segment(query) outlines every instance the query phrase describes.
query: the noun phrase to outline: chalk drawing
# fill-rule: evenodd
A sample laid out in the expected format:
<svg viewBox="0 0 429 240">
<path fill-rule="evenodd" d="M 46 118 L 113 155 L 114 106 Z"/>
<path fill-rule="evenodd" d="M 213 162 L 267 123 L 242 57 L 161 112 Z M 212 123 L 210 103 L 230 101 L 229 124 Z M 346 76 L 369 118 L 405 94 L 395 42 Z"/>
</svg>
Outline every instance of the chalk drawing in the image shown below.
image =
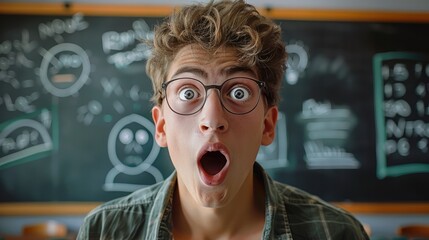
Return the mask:
<svg viewBox="0 0 429 240">
<path fill-rule="evenodd" d="M 279 112 L 276 128 L 276 132 L 274 142 L 267 146 L 262 146 L 259 150 L 257 157 L 257 161 L 264 167 L 267 169 L 274 168 L 280 168 L 288 166 L 287 153 L 287 146 L 288 144 L 287 139 L 287 135 L 286 118 L 284 113 Z"/>
<path fill-rule="evenodd" d="M 89 58 L 85 51 L 80 46 L 70 43 L 63 43 L 56 45 L 47 51 L 40 50 L 43 57 L 40 68 L 40 79 L 45 89 L 53 95 L 60 97 L 66 97 L 77 93 L 80 89 L 88 80 L 90 69 L 90 63 Z"/>
<path fill-rule="evenodd" d="M 158 156 L 160 149 L 154 138 L 154 127 L 153 123 L 144 117 L 136 114 L 131 114 L 119 120 L 113 127 L 109 135 L 108 142 L 108 152 L 109 158 L 114 167 L 108 173 L 105 180 L 104 191 L 119 191 L 130 192 L 163 180 L 162 174 L 157 168 L 152 165 Z M 130 176 L 138 176 L 144 174 L 149 174 L 155 181 L 147 184 L 140 184 L 120 183 L 115 180 L 119 174 L 124 174 Z"/>
<path fill-rule="evenodd" d="M 293 43 L 287 44 L 286 48 L 287 54 L 288 52 L 288 57 L 286 65 L 287 65 L 287 69 L 285 73 L 285 79 L 287 83 L 291 85 L 295 85 L 298 82 L 299 78 L 303 73 L 307 67 L 308 63 L 308 53 L 306 49 L 302 43 L 300 42 L 295 42 L 297 43 Z"/>
<path fill-rule="evenodd" d="M 93 100 L 92 100 L 86 105 L 82 106 L 78 108 L 77 113 L 78 113 L 77 117 L 77 121 L 80 122 L 84 123 L 84 125 L 88 125 L 87 126 L 91 124 L 95 116 L 101 114 L 102 110 L 102 105 L 99 101 Z"/>
<path fill-rule="evenodd" d="M 48 131 L 46 123 L 52 123 L 52 117 L 48 116 L 51 120 L 47 120 L 47 110 L 43 110 L 39 116 L 41 118 L 41 122 L 31 119 L 19 119 L 3 125 L 5 126 L 1 129 L 0 136 L 0 168 L 11 165 L 16 165 L 28 161 L 28 158 L 37 159 L 36 155 L 43 153 L 48 153 L 53 150 L 54 145 L 53 140 Z"/>
</svg>

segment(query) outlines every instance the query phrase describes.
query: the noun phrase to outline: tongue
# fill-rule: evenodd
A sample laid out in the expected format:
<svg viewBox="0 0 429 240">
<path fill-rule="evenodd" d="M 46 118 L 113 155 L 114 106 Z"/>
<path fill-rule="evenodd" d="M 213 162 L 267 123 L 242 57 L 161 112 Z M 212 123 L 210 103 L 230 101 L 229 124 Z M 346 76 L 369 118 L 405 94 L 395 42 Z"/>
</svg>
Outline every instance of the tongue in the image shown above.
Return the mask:
<svg viewBox="0 0 429 240">
<path fill-rule="evenodd" d="M 201 160 L 201 163 L 204 170 L 205 171 L 210 175 L 215 175 L 221 171 L 225 165 L 226 163 L 226 159 L 224 155 L 219 152 L 209 152 L 205 154 Z"/>
</svg>

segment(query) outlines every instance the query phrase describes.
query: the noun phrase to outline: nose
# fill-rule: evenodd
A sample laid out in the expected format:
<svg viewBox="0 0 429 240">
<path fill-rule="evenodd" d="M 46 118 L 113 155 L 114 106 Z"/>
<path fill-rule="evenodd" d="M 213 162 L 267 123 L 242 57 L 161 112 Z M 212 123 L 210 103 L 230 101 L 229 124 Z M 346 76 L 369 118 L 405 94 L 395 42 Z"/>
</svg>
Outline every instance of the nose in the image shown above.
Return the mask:
<svg viewBox="0 0 429 240">
<path fill-rule="evenodd" d="M 200 114 L 201 118 L 199 127 L 201 132 L 205 133 L 218 132 L 225 132 L 228 128 L 228 122 L 225 116 L 225 111 L 222 105 L 220 98 L 219 91 L 215 89 L 210 89 L 207 93 L 206 101 L 202 109 Z"/>
</svg>

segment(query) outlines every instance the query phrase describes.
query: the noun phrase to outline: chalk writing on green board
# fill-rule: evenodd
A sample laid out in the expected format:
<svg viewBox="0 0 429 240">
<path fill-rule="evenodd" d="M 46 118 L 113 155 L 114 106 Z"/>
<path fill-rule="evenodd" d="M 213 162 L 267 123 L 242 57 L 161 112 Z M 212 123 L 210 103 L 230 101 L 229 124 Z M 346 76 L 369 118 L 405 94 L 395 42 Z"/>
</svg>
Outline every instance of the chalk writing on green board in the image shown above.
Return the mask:
<svg viewBox="0 0 429 240">
<path fill-rule="evenodd" d="M 429 56 L 405 52 L 389 52 L 376 54 L 373 59 L 374 79 L 374 92 L 376 127 L 376 136 L 377 174 L 378 178 L 393 177 L 416 173 L 429 172 L 429 87 Z"/>
<path fill-rule="evenodd" d="M 328 102 L 318 102 L 313 99 L 309 99 L 303 102 L 302 112 L 298 117 L 298 121 L 305 126 L 305 138 L 304 147 L 306 164 L 309 169 L 358 169 L 361 165 L 352 153 L 348 152 L 345 146 L 352 130 L 355 126 L 357 121 L 355 116 L 347 106 L 336 106 Z"/>
</svg>

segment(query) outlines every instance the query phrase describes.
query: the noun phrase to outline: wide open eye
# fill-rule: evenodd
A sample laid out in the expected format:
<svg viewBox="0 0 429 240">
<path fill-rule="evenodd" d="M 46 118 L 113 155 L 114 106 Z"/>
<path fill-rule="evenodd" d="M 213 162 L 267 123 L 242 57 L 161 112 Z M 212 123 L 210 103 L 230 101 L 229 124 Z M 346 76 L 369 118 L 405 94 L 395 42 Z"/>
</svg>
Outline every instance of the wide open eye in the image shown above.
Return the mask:
<svg viewBox="0 0 429 240">
<path fill-rule="evenodd" d="M 179 91 L 179 99 L 185 101 L 189 101 L 195 99 L 197 96 L 198 98 L 198 91 L 196 89 L 188 87 L 184 88 Z"/>
<path fill-rule="evenodd" d="M 233 99 L 234 100 L 240 101 L 244 101 L 248 100 L 251 94 L 251 92 L 246 88 L 242 86 L 239 86 L 232 88 L 230 92 L 229 93 L 229 97 Z"/>
</svg>

